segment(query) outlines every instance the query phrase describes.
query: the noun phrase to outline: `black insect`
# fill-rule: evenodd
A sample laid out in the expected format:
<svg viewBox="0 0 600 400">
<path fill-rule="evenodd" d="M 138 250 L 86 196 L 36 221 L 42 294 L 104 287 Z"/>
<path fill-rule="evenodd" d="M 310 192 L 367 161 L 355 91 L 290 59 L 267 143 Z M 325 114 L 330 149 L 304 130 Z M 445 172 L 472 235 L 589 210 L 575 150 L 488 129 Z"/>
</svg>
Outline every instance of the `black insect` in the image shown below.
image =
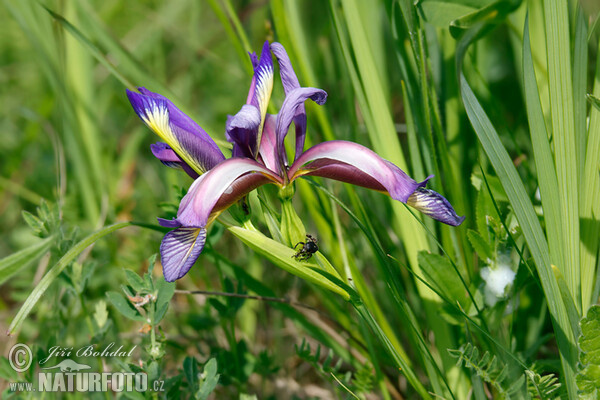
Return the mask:
<svg viewBox="0 0 600 400">
<path fill-rule="evenodd" d="M 300 261 L 305 261 L 312 257 L 312 255 L 318 251 L 317 239 L 309 234 L 306 234 L 306 241 L 297 243 L 294 247 L 295 250 L 299 245 L 303 245 L 302 246 L 295 255 L 291 256 Z"/>
</svg>

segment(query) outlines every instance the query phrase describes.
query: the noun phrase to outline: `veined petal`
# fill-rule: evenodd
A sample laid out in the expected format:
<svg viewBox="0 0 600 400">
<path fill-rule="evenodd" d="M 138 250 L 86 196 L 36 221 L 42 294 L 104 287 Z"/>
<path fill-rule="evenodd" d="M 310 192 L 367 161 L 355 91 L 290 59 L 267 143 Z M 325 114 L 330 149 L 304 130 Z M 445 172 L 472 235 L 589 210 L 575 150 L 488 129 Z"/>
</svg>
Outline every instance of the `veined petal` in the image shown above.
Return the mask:
<svg viewBox="0 0 600 400">
<path fill-rule="evenodd" d="M 141 87 L 138 93 L 127 90 L 127 95 L 135 111 L 145 124 L 167 143 L 175 153 L 199 175 L 212 168 L 225 158 L 215 143 L 206 132 L 189 117 L 180 110 L 169 100 L 165 97 Z"/>
<path fill-rule="evenodd" d="M 165 235 L 161 243 L 160 250 L 164 276 L 166 281 L 171 282 L 181 278 L 190 270 L 202 251 L 206 240 L 206 229 L 201 227 L 181 227 L 170 232 Z"/>
<path fill-rule="evenodd" d="M 279 65 L 280 75 L 285 94 L 287 95 L 293 90 L 300 87 L 299 81 L 295 73 L 285 48 L 279 43 L 276 42 L 271 44 L 271 50 L 277 59 Z M 304 146 L 306 130 L 306 114 L 304 104 L 300 104 L 296 110 L 293 120 L 295 127 L 296 139 L 295 160 L 302 154 Z"/>
<path fill-rule="evenodd" d="M 260 112 L 260 122 L 256 136 L 253 138 L 254 142 L 253 148 L 256 150 L 261 142 L 262 131 L 269 101 L 272 94 L 274 69 L 268 41 L 266 41 L 263 46 L 260 58 L 257 62 L 256 56 L 251 55 L 254 68 L 254 75 L 248 97 L 247 103 L 257 108 Z"/>
<path fill-rule="evenodd" d="M 182 169 L 191 177 L 195 179 L 199 176 L 188 164 L 181 160 L 181 158 L 165 143 L 159 142 L 155 144 L 151 144 L 151 150 L 154 156 L 160 160 L 164 165 L 169 167 L 178 169 Z"/>
<path fill-rule="evenodd" d="M 264 164 L 268 168 L 272 171 L 279 171 L 279 160 L 276 135 L 275 132 L 276 115 L 266 114 L 265 123 L 259 149 L 259 153 Z"/>
<path fill-rule="evenodd" d="M 386 190 L 393 199 L 406 202 L 412 193 L 418 188 L 424 186 L 428 179 L 420 183 L 416 182 L 399 168 L 390 162 L 381 158 L 373 151 L 356 143 L 344 141 L 329 141 L 317 145 L 309 149 L 298 159 L 294 163 L 288 173 L 290 181 L 302 175 L 313 175 L 331 178 L 377 190 Z"/>
<path fill-rule="evenodd" d="M 241 156 L 251 158 L 255 158 L 257 151 L 257 136 L 261 121 L 261 115 L 259 109 L 252 105 L 244 105 L 238 113 L 232 117 L 228 118 L 226 126 L 226 137 L 229 142 L 233 142 L 235 148 L 233 156 Z"/>
<path fill-rule="evenodd" d="M 422 187 L 416 189 L 408 199 L 407 204 L 413 207 L 432 218 L 452 226 L 458 226 L 464 221 L 465 217 L 459 217 L 449 202 L 443 196 L 436 192 L 426 188 Z"/>
<path fill-rule="evenodd" d="M 290 125 L 295 116 L 298 109 L 306 100 L 310 99 L 320 105 L 325 103 L 327 98 L 327 94 L 324 90 L 308 87 L 300 87 L 292 90 L 287 94 L 280 111 L 277 116 L 276 129 L 277 140 L 280 153 L 283 154 L 284 149 L 283 144 Z"/>
<path fill-rule="evenodd" d="M 184 226 L 205 227 L 211 213 L 226 208 L 255 188 L 265 183 L 282 183 L 281 178 L 254 160 L 239 158 L 233 158 L 225 161 L 197 179 L 181 202 L 176 220 Z"/>
</svg>

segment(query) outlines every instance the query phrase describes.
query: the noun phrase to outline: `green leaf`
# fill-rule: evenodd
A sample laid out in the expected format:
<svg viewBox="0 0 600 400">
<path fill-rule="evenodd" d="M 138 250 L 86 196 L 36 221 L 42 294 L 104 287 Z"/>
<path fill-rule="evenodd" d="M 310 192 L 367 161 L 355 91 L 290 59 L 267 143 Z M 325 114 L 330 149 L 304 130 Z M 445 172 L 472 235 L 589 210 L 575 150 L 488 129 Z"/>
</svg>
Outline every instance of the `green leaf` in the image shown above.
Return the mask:
<svg viewBox="0 0 600 400">
<path fill-rule="evenodd" d="M 125 271 L 126 278 L 129 284 L 133 288 L 135 292 L 141 292 L 147 289 L 144 281 L 135 271 L 128 269 L 123 270 Z"/>
<path fill-rule="evenodd" d="M 267 237 L 260 232 L 239 227 L 229 227 L 228 230 L 256 252 L 264 256 L 276 265 L 290 273 L 295 275 L 312 283 L 319 285 L 340 295 L 347 300 L 351 296 L 345 290 L 316 272 L 312 268 L 320 268 L 313 260 L 309 260 L 301 262 L 295 260 L 293 257 L 296 253 L 293 249 L 271 239 Z M 326 271 L 339 278 L 339 274 L 334 270 Z"/>
<path fill-rule="evenodd" d="M 137 309 L 120 293 L 112 291 L 108 291 L 106 295 L 111 304 L 124 316 L 130 319 L 138 321 L 145 321 L 145 319 Z"/>
<path fill-rule="evenodd" d="M 419 263 L 425 280 L 434 287 L 455 305 L 458 301 L 463 309 L 467 309 L 468 299 L 467 290 L 461 280 L 457 275 L 456 272 L 447 258 L 439 255 L 421 251 L 418 256 Z"/>
<path fill-rule="evenodd" d="M 0 286 L 7 281 L 13 276 L 22 270 L 28 268 L 50 249 L 54 242 L 54 237 L 50 237 L 35 244 L 10 255 L 0 260 Z"/>
<path fill-rule="evenodd" d="M 600 99 L 592 94 L 587 94 L 586 97 L 589 102 L 598 110 L 600 111 Z"/>
<path fill-rule="evenodd" d="M 551 134 L 546 125 L 542 108 L 534 68 L 529 33 L 529 24 L 527 19 L 525 26 L 523 44 L 523 77 L 526 105 L 535 163 L 538 176 L 538 181 L 549 243 L 550 261 L 555 265 L 563 262 L 562 247 L 560 240 L 562 222 L 560 218 L 560 205 L 557 180 L 554 159 L 549 140 Z"/>
<path fill-rule="evenodd" d="M 6 334 L 12 335 L 19 327 L 49 287 L 63 270 L 69 264 L 84 250 L 99 239 L 119 229 L 132 225 L 134 224 L 130 222 L 123 222 L 108 226 L 90 235 L 78 243 L 67 252 L 44 276 L 33 290 L 11 323 Z"/>
<path fill-rule="evenodd" d="M 191 391 L 195 391 L 198 386 L 198 376 L 199 374 L 198 363 L 195 358 L 191 356 L 187 356 L 184 360 L 183 365 L 183 369 L 187 380 L 190 387 Z"/>
<path fill-rule="evenodd" d="M 467 233 L 467 236 L 472 246 L 482 261 L 487 262 L 487 260 L 493 259 L 493 251 L 489 243 L 485 240 L 483 238 L 479 233 L 473 230 L 469 229 Z"/>
<path fill-rule="evenodd" d="M 168 308 L 170 301 L 174 294 L 176 285 L 175 282 L 166 282 L 162 276 L 161 276 L 156 283 L 157 294 L 156 305 L 156 310 L 155 319 L 154 323 L 156 324 L 162 320 Z"/>
<path fill-rule="evenodd" d="M 577 375 L 577 385 L 582 394 L 589 395 L 587 394 L 597 393 L 600 388 L 600 306 L 594 305 L 589 310 L 586 317 L 582 319 L 580 324 L 581 330 L 581 335 L 578 340 L 580 352 L 579 358 L 582 366 Z"/>
<path fill-rule="evenodd" d="M 600 52 L 598 52 L 594 82 L 593 95 L 588 96 L 594 106 L 590 108 L 589 130 L 586 148 L 584 172 L 581 187 L 580 219 L 581 223 L 581 259 L 582 287 L 582 306 L 585 311 L 591 302 L 596 302 L 589 290 L 595 279 L 600 231 L 600 177 L 599 173 L 600 167 L 600 110 L 596 104 L 600 91 Z"/>
<path fill-rule="evenodd" d="M 561 0 L 549 0 L 544 2 L 544 18 L 546 33 L 546 45 L 548 65 L 548 79 L 550 99 L 550 113 L 552 125 L 554 152 L 562 227 L 560 232 L 563 260 L 557 266 L 561 269 L 579 312 L 582 306 L 581 295 L 580 249 L 579 188 L 577 151 L 574 116 L 573 84 L 569 19 L 569 11 L 567 1 Z"/>
<path fill-rule="evenodd" d="M 557 282 L 551 270 L 548 244 L 530 199 L 516 169 L 491 122 L 476 97 L 462 72 L 462 62 L 468 46 L 480 33 L 482 26 L 478 25 L 466 32 L 457 48 L 456 56 L 459 74 L 460 90 L 467 115 L 479 140 L 506 192 L 523 233 L 526 242 L 534 259 L 548 306 L 556 324 L 555 329 L 563 331 L 561 335 L 557 335 L 557 340 L 561 355 L 564 375 L 568 392 L 573 396 L 575 389 L 574 370 L 576 362 L 576 354 L 573 348 L 575 337 Z"/>
<path fill-rule="evenodd" d="M 202 379 L 199 390 L 195 395 L 196 400 L 206 400 L 215 388 L 219 380 L 220 375 L 217 372 L 217 362 L 215 358 L 212 358 L 205 364 L 202 375 Z"/>
<path fill-rule="evenodd" d="M 105 301 L 101 300 L 96 303 L 94 316 L 94 320 L 95 320 L 97 325 L 100 329 L 106 324 L 108 317 L 107 305 Z"/>
<path fill-rule="evenodd" d="M 0 377 L 4 379 L 7 382 L 16 382 L 20 379 L 18 374 L 10 364 L 7 358 L 5 357 L 0 357 Z"/>
<path fill-rule="evenodd" d="M 45 231 L 44 223 L 41 219 L 36 216 L 35 216 L 27 211 L 23 210 L 22 212 L 22 216 L 25 221 L 34 232 L 36 235 L 40 235 L 44 233 Z"/>
<path fill-rule="evenodd" d="M 471 6 L 442 0 L 423 0 L 418 3 L 419 10 L 426 21 L 440 28 L 448 28 L 452 21 L 468 14 L 472 13 L 477 10 Z"/>
</svg>

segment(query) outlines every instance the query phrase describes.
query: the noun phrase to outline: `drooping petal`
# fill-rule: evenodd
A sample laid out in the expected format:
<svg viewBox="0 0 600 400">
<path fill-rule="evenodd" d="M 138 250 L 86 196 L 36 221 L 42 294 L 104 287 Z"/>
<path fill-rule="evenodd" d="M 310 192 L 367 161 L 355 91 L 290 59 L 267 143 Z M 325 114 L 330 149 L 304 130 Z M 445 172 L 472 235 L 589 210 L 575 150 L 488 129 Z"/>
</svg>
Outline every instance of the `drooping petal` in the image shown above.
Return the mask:
<svg viewBox="0 0 600 400">
<path fill-rule="evenodd" d="M 175 153 L 199 175 L 212 168 L 225 158 L 216 144 L 208 134 L 188 116 L 181 111 L 169 100 L 165 97 L 141 87 L 138 93 L 127 90 L 127 95 L 135 111 L 145 124 L 167 143 Z"/>
<path fill-rule="evenodd" d="M 233 158 L 225 161 L 197 179 L 192 185 L 186 195 L 181 201 L 177 217 L 177 221 L 183 226 L 205 227 L 212 212 L 226 208 L 258 186 L 268 183 L 282 183 L 281 178 L 252 159 Z"/>
<path fill-rule="evenodd" d="M 167 144 L 162 142 L 159 142 L 155 144 L 151 144 L 151 150 L 154 156 L 160 160 L 164 165 L 169 167 L 178 169 L 182 169 L 191 177 L 195 179 L 199 176 L 188 164 L 181 160 L 181 159 Z"/>
<path fill-rule="evenodd" d="M 283 154 L 283 144 L 290 125 L 295 116 L 299 106 L 303 105 L 306 100 L 310 99 L 320 105 L 325 104 L 327 97 L 327 93 L 322 89 L 307 87 L 300 87 L 292 90 L 287 94 L 280 111 L 277 116 L 276 128 L 276 132 L 280 154 Z"/>
<path fill-rule="evenodd" d="M 329 141 L 317 145 L 307 150 L 291 167 L 288 174 L 291 181 L 299 176 L 306 175 L 322 176 L 373 189 L 386 191 L 394 199 L 405 202 L 416 189 L 425 185 L 428 178 L 424 181 L 419 183 L 411 178 L 399 168 L 390 162 L 381 158 L 373 151 L 356 143 L 344 141 Z"/>
<path fill-rule="evenodd" d="M 166 281 L 171 282 L 181 278 L 190 270 L 202 251 L 206 240 L 206 229 L 201 227 L 181 227 L 166 234 L 161 243 L 160 250 L 164 276 Z"/>
<path fill-rule="evenodd" d="M 238 113 L 227 120 L 226 129 L 226 137 L 228 141 L 234 143 L 233 157 L 243 157 L 254 158 L 257 152 L 257 147 L 256 136 L 261 123 L 261 117 L 259 109 L 252 105 L 244 105 Z"/>
<path fill-rule="evenodd" d="M 464 222 L 465 216 L 459 217 L 449 202 L 441 195 L 433 190 L 422 187 L 416 189 L 407 200 L 407 204 L 413 207 L 432 218 L 452 226 L 457 226 Z"/>
<path fill-rule="evenodd" d="M 287 95 L 293 90 L 300 87 L 299 81 L 295 73 L 285 48 L 279 43 L 276 42 L 271 44 L 271 50 L 277 59 L 279 64 L 280 74 L 285 94 Z M 295 159 L 296 159 L 302 154 L 305 140 L 307 118 L 304 104 L 300 104 L 296 110 L 293 120 L 295 127 L 296 140 Z"/>
</svg>

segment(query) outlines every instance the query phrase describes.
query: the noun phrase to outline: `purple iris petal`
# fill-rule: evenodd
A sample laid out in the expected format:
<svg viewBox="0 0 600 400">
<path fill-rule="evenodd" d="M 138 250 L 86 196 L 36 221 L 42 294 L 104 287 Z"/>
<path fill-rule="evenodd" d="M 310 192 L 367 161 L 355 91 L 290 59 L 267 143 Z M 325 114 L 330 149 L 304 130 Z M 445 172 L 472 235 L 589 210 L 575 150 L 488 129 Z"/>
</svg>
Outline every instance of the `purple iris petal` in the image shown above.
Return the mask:
<svg viewBox="0 0 600 400">
<path fill-rule="evenodd" d="M 199 176 L 189 165 L 181 160 L 181 158 L 165 143 L 159 142 L 155 144 L 151 144 L 151 150 L 154 156 L 160 160 L 164 165 L 173 168 L 182 169 L 191 177 L 195 179 Z"/>
<path fill-rule="evenodd" d="M 266 177 L 266 180 L 281 184 L 281 178 L 252 159 L 237 158 L 233 158 L 225 161 L 214 168 L 199 178 L 193 183 L 188 192 L 183 198 L 179 208 L 177 219 L 183 226 L 205 226 L 213 209 L 223 195 L 229 196 L 231 198 L 238 198 L 246 194 L 252 189 L 248 190 L 246 186 L 240 187 L 234 185 L 235 181 L 242 176 L 253 173 L 259 173 Z"/>
<path fill-rule="evenodd" d="M 275 172 L 279 171 L 279 157 L 277 151 L 277 140 L 275 131 L 276 115 L 266 114 L 265 123 L 259 149 L 261 159 L 266 167 Z M 283 154 L 284 158 L 285 154 Z"/>
<path fill-rule="evenodd" d="M 278 142 L 278 146 L 280 154 L 283 154 L 284 150 L 283 144 L 290 125 L 295 116 L 299 106 L 303 105 L 306 100 L 310 99 L 320 105 L 324 104 L 327 98 L 327 94 L 324 90 L 310 87 L 303 87 L 291 90 L 287 95 L 277 116 L 276 129 L 276 133 Z"/>
<path fill-rule="evenodd" d="M 206 229 L 194 227 L 181 227 L 170 232 L 165 235 L 161 243 L 160 249 L 161 255 L 161 261 L 163 268 L 163 273 L 166 281 L 171 282 L 181 278 L 190 270 L 202 251 L 206 240 Z"/>
<path fill-rule="evenodd" d="M 169 100 L 165 97 L 141 87 L 138 93 L 127 90 L 127 95 L 135 111 L 145 124 L 164 140 L 177 155 L 199 175 L 217 165 L 225 158 L 215 143 L 206 132 L 189 117 L 180 110 Z"/>
<path fill-rule="evenodd" d="M 251 158 L 255 158 L 258 148 L 256 140 L 256 136 L 261 122 L 261 115 L 259 109 L 252 105 L 244 105 L 238 113 L 232 117 L 228 118 L 226 126 L 226 137 L 228 141 L 234 143 L 234 156 L 237 157 L 241 156 Z"/>
<path fill-rule="evenodd" d="M 166 281 L 171 281 L 181 278 L 192 266 L 202 251 L 206 234 L 206 226 L 212 214 L 226 208 L 255 188 L 268 182 L 282 184 L 281 178 L 252 159 L 233 158 L 225 161 L 199 177 L 192 185 L 180 203 L 177 218 L 171 221 L 159 219 L 160 225 L 178 228 L 168 233 L 164 238 L 161 245 L 161 258 Z"/>
<path fill-rule="evenodd" d="M 465 217 L 459 217 L 449 202 L 443 196 L 436 192 L 426 188 L 422 187 L 415 190 L 415 191 L 408 199 L 407 204 L 417 209 L 428 216 L 451 226 L 458 226 L 464 221 Z"/>
<path fill-rule="evenodd" d="M 383 159 L 371 150 L 356 143 L 344 141 L 329 141 L 317 145 L 307 150 L 291 167 L 288 174 L 290 181 L 301 175 L 309 174 L 322 176 L 378 190 L 380 186 L 389 193 L 391 197 L 402 202 L 406 202 L 411 194 L 419 187 L 424 186 L 427 180 L 419 183 L 411 178 L 399 168 L 390 162 Z M 312 162 L 319 161 L 313 166 Z"/>
<path fill-rule="evenodd" d="M 284 47 L 279 43 L 271 43 L 271 50 L 277 59 L 279 64 L 280 74 L 284 90 L 286 95 L 293 90 L 300 87 L 300 84 L 292 66 L 290 60 Z M 304 104 L 302 104 L 297 107 L 293 120 L 295 127 L 296 139 L 295 160 L 302 154 L 305 140 L 307 118 Z"/>
<path fill-rule="evenodd" d="M 255 53 L 249 54 L 254 68 L 254 75 L 251 84 L 246 103 L 256 108 L 259 112 L 260 119 L 255 129 L 243 131 L 248 137 L 243 141 L 252 144 L 248 147 L 252 149 L 252 156 L 256 157 L 261 139 L 264 121 L 273 86 L 273 75 L 274 69 L 268 41 L 266 41 L 263 46 L 261 55 L 259 60 Z"/>
<path fill-rule="evenodd" d="M 158 217 L 160 218 L 157 218 L 158 221 L 161 226 L 169 228 L 177 228 L 181 226 L 181 223 L 175 218 L 174 218 L 171 220 L 166 219 L 162 218 Z"/>
<path fill-rule="evenodd" d="M 321 159 L 312 162 L 302 169 L 306 172 L 302 175 L 311 176 L 316 176 L 328 178 L 352 184 L 374 190 L 387 193 L 386 188 L 381 183 L 371 176 L 363 172 L 352 165 L 329 159 Z"/>
</svg>

